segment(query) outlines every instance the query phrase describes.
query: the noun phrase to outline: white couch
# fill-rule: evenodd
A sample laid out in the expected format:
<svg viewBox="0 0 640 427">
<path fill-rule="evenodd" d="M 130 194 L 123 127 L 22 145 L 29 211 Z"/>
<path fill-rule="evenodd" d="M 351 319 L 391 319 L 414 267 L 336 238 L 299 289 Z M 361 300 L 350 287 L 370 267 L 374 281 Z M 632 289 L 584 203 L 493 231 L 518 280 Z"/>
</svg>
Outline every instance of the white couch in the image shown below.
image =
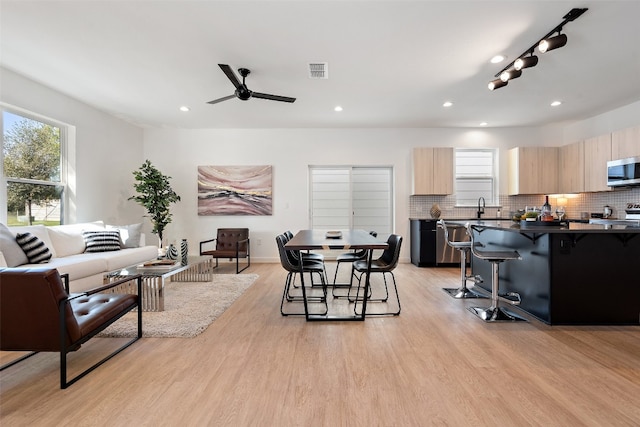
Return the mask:
<svg viewBox="0 0 640 427">
<path fill-rule="evenodd" d="M 105 273 L 156 258 L 158 254 L 157 246 L 145 246 L 144 234 L 140 232 L 141 224 L 137 224 L 126 226 L 105 226 L 101 220 L 97 222 L 54 226 L 47 227 L 40 225 L 17 227 L 8 227 L 0 222 L 0 267 L 31 267 L 35 266 L 56 268 L 62 274 L 69 274 L 71 292 L 80 292 L 101 285 Z M 121 249 L 116 251 L 86 253 L 82 231 L 97 231 L 118 228 L 122 242 Z M 16 234 L 26 232 L 36 236 L 51 250 L 52 257 L 47 263 L 39 264 L 29 264 L 25 254 L 15 240 Z"/>
</svg>

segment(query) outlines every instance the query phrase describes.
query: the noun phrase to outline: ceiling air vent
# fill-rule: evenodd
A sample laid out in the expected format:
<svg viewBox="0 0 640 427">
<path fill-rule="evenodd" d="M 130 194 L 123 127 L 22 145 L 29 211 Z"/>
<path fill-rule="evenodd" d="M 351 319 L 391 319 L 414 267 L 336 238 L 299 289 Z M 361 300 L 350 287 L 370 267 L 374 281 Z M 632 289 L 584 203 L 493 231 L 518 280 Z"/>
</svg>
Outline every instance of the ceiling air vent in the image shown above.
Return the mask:
<svg viewBox="0 0 640 427">
<path fill-rule="evenodd" d="M 328 79 L 328 62 L 314 62 L 309 64 L 309 78 L 314 79 Z"/>
</svg>

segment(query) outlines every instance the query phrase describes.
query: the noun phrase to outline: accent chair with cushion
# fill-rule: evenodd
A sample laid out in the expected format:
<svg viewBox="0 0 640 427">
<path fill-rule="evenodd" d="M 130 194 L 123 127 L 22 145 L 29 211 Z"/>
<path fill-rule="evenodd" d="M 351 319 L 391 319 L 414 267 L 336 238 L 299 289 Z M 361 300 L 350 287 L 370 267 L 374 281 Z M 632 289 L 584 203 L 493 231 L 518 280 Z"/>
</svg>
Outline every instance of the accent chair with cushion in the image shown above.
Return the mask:
<svg viewBox="0 0 640 427">
<path fill-rule="evenodd" d="M 250 266 L 250 249 L 249 228 L 221 228 L 217 230 L 217 238 L 206 240 L 200 242 L 200 255 L 209 255 L 216 259 L 216 267 L 218 267 L 218 258 L 227 258 L 230 260 L 236 259 L 236 274 L 240 273 Z M 240 270 L 239 258 L 243 258 L 247 260 L 246 265 Z"/>
<path fill-rule="evenodd" d="M 71 379 L 67 381 L 67 354 L 78 350 L 87 341 L 132 310 L 140 307 L 141 283 L 141 275 L 132 276 L 77 294 L 68 294 L 68 275 L 61 276 L 56 269 L 43 267 L 13 268 L 0 269 L 0 351 L 26 351 L 30 353 L 0 367 L 3 370 L 39 352 L 60 352 L 60 387 L 64 389 L 95 369 L 142 337 L 142 309 L 137 311 L 137 334 L 117 349 Z M 137 280 L 137 294 L 115 294 L 111 288 L 132 280 Z"/>
</svg>

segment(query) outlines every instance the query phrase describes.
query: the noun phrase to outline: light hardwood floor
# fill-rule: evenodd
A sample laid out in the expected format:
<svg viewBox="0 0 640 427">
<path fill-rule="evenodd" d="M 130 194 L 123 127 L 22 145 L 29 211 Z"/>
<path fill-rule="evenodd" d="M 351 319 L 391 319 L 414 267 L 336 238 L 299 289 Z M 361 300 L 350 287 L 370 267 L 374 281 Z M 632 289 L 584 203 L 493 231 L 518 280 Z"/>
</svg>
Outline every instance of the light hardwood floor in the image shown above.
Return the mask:
<svg viewBox="0 0 640 427">
<path fill-rule="evenodd" d="M 485 324 L 465 309 L 475 302 L 454 300 L 440 289 L 459 285 L 457 268 L 422 269 L 402 263 L 396 271 L 403 306 L 401 316 L 369 318 L 364 322 L 306 322 L 302 317 L 282 317 L 278 309 L 285 275 L 279 264 L 255 264 L 246 272 L 260 274 L 257 282 L 200 336 L 190 339 L 143 339 L 66 390 L 59 390 L 57 354 L 40 354 L 1 373 L 0 422 L 3 426 L 96 425 L 291 426 L 640 426 L 640 326 L 548 326 L 540 322 Z M 71 360 L 72 367 L 85 363 L 88 356 L 114 342 L 96 338 Z"/>
</svg>

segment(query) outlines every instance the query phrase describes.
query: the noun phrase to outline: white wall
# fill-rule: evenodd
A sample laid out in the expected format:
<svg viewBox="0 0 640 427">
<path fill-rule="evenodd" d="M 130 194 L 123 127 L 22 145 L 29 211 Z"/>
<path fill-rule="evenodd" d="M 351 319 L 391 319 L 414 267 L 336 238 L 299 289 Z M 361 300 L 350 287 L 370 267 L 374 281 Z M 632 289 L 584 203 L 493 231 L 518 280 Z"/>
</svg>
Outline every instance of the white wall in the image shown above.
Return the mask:
<svg viewBox="0 0 640 427">
<path fill-rule="evenodd" d="M 277 261 L 276 235 L 288 229 L 295 231 L 309 227 L 308 165 L 358 165 L 393 166 L 395 176 L 395 232 L 406 237 L 402 255 L 404 262 L 409 260 L 409 198 L 411 191 L 411 149 L 418 146 L 485 147 L 499 147 L 502 151 L 517 146 L 544 143 L 541 130 L 529 128 L 511 128 L 507 129 L 240 129 L 182 130 L 148 129 L 144 131 L 144 155 L 165 174 L 172 177 L 172 186 L 182 199 L 173 209 L 174 221 L 166 230 L 169 240 L 187 238 L 194 249 L 198 241 L 214 237 L 218 227 L 250 227 L 253 259 L 257 261 Z M 273 165 L 273 216 L 251 216 L 197 216 L 197 169 L 197 165 Z M 506 176 L 506 164 L 501 172 Z"/>
<path fill-rule="evenodd" d="M 29 111 L 73 126 L 70 138 L 69 156 L 73 167 L 69 172 L 69 203 L 66 221 L 70 223 L 100 220 L 110 223 L 124 223 L 140 222 L 144 210 L 132 201 L 127 201 L 128 197 L 134 194 L 132 171 L 139 167 L 143 160 L 142 129 L 46 87 L 4 68 L 0 68 L 0 101 L 11 106 Z"/>
</svg>

